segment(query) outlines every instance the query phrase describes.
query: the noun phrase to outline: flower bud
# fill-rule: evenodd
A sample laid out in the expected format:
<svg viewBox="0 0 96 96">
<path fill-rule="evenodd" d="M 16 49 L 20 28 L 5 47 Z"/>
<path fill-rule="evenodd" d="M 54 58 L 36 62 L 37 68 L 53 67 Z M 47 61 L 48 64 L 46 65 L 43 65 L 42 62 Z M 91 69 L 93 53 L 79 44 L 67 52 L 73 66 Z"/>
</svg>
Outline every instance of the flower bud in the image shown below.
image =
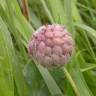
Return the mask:
<svg viewBox="0 0 96 96">
<path fill-rule="evenodd" d="M 33 35 L 30 41 L 29 40 L 28 50 L 30 55 L 37 60 L 38 63 L 46 67 L 57 66 L 61 66 L 67 63 L 68 63 L 70 56 L 71 56 L 74 49 L 74 44 L 73 39 L 71 35 L 64 26 L 58 24 L 54 24 L 52 25 L 48 25 L 40 27 Z"/>
</svg>

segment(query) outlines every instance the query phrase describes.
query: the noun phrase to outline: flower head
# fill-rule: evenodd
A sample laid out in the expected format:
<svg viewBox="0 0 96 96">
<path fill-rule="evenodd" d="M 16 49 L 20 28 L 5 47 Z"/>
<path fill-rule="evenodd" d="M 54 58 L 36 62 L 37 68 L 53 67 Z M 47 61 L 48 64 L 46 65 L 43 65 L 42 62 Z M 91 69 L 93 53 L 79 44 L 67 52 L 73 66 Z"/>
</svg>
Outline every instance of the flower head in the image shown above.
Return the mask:
<svg viewBox="0 0 96 96">
<path fill-rule="evenodd" d="M 72 54 L 74 47 L 74 43 L 71 35 L 64 26 L 58 24 L 54 24 L 52 25 L 48 25 L 40 27 L 33 35 L 30 41 L 29 40 L 28 50 L 30 55 L 34 58 L 42 65 L 47 67 L 56 66 L 61 66 L 68 62 L 70 57 Z"/>
</svg>

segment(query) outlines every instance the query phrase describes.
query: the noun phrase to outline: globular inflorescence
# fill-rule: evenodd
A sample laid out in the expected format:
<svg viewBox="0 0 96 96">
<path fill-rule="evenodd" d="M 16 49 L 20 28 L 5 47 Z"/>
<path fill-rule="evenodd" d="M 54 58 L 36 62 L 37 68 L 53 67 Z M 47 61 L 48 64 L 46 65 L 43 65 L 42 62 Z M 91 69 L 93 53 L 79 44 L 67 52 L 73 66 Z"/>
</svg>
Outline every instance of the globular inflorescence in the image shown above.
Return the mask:
<svg viewBox="0 0 96 96">
<path fill-rule="evenodd" d="M 38 63 L 46 67 L 57 66 L 61 66 L 65 64 L 69 61 L 70 56 L 71 56 L 74 49 L 74 43 L 71 35 L 64 26 L 58 24 L 55 24 L 51 25 L 46 25 L 39 28 L 32 36 L 31 40 L 29 41 L 28 50 L 30 55 L 38 61 Z"/>
</svg>

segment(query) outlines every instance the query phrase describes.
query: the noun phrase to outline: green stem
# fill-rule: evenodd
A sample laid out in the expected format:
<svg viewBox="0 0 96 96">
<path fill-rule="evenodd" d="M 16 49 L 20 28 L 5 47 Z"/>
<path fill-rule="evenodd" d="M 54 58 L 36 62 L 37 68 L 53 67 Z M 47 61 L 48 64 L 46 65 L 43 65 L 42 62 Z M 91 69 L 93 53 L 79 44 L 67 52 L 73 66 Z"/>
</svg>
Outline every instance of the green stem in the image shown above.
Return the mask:
<svg viewBox="0 0 96 96">
<path fill-rule="evenodd" d="M 28 4 L 28 0 L 22 0 L 23 9 L 22 7 L 23 14 L 29 22 L 29 15 Z"/>
<path fill-rule="evenodd" d="M 73 89 L 75 92 L 76 96 L 80 96 L 79 91 L 76 86 L 74 81 L 73 80 L 71 76 L 65 67 L 63 69 L 67 78 L 68 79 L 70 83 L 73 88 Z"/>
<path fill-rule="evenodd" d="M 95 63 L 94 65 L 89 66 L 89 67 L 81 69 L 81 72 L 84 72 L 95 69 L 96 67 Z"/>
</svg>

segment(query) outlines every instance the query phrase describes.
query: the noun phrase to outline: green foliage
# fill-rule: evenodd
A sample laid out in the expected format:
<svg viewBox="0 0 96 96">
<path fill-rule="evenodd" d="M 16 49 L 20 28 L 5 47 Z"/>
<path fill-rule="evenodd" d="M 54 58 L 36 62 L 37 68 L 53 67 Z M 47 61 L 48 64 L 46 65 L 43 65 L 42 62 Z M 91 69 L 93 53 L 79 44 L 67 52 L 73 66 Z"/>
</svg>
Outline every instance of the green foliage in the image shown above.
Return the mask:
<svg viewBox="0 0 96 96">
<path fill-rule="evenodd" d="M 22 1 L 24 0 L 0 0 L 0 96 L 96 96 L 96 41 L 96 0 L 42 0 L 29 0 L 29 7 L 30 19 L 28 22 L 26 19 L 23 15 L 21 11 L 22 7 Z M 55 23 L 63 24 L 71 33 L 74 39 L 75 43 L 75 51 L 69 63 L 62 68 L 59 68 L 47 69 L 37 64 L 37 63 L 34 59 L 30 58 L 27 51 L 27 46 L 28 42 L 30 39 L 32 34 L 38 27 L 43 25 L 44 24 L 52 24 Z"/>
</svg>

